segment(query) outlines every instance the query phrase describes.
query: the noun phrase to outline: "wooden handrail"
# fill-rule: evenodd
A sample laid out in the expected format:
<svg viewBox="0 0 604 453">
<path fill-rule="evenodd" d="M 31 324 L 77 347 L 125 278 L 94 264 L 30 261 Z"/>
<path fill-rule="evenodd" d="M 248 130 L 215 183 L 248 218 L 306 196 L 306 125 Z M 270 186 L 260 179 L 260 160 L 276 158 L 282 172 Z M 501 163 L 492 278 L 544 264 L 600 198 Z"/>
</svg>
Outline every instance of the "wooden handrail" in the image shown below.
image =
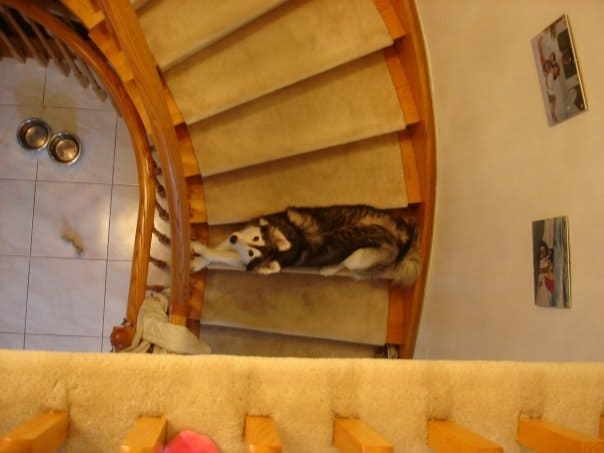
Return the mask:
<svg viewBox="0 0 604 453">
<path fill-rule="evenodd" d="M 128 308 L 126 319 L 131 324 L 135 324 L 138 310 L 145 296 L 149 258 L 152 235 L 155 201 L 155 180 L 152 160 L 146 131 L 134 104 L 117 76 L 107 63 L 102 55 L 79 36 L 67 25 L 42 9 L 25 0 L 0 0 L 0 4 L 6 5 L 19 11 L 22 15 L 44 27 L 55 39 L 60 41 L 96 74 L 108 92 L 127 125 L 131 138 L 137 165 L 139 188 L 139 211 L 134 245 Z"/>
<path fill-rule="evenodd" d="M 166 187 L 168 208 L 170 215 L 170 233 L 172 244 L 172 269 L 170 322 L 186 326 L 188 314 L 189 282 L 190 240 L 189 209 L 187 191 L 182 164 L 178 155 L 179 144 L 163 92 L 162 83 L 157 71 L 155 61 L 148 47 L 134 10 L 128 0 L 97 0 L 101 10 L 132 70 L 135 82 L 139 89 L 144 107 L 150 119 L 151 131 L 162 169 Z"/>
</svg>

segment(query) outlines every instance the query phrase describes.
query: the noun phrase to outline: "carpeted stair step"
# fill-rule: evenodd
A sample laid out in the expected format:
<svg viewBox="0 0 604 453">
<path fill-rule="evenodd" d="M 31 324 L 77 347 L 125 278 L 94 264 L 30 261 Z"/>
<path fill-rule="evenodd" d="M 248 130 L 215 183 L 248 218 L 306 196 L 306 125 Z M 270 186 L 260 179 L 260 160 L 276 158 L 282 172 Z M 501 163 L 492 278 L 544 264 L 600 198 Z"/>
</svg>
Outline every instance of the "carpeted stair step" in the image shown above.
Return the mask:
<svg viewBox="0 0 604 453">
<path fill-rule="evenodd" d="M 150 48 L 156 59 L 160 68 L 165 70 L 212 43 L 284 2 L 286 0 L 233 0 L 227 1 L 205 0 L 155 0 L 140 11 L 139 16 L 140 23 Z"/>
<path fill-rule="evenodd" d="M 202 316 L 202 324 L 230 327 L 372 345 L 383 345 L 386 340 L 386 328 L 388 315 L 389 281 L 357 281 L 352 279 L 290 274 L 274 274 L 269 276 L 233 271 L 217 271 L 211 270 L 207 272 L 205 295 Z"/>
<path fill-rule="evenodd" d="M 209 177 L 204 179 L 205 205 L 209 225 L 243 222 L 260 215 L 284 209 L 288 206 L 314 206 L 340 204 L 369 204 L 385 209 L 406 207 L 408 203 L 400 148 L 397 132 L 361 141 L 224 173 Z M 199 201 L 193 198 L 192 205 Z"/>
<path fill-rule="evenodd" d="M 201 331 L 201 337 L 211 346 L 213 354 L 239 355 L 277 357 L 349 358 L 374 358 L 376 353 L 376 346 L 370 345 L 335 341 L 322 339 L 270 333 L 202 324 Z"/>
<path fill-rule="evenodd" d="M 164 72 L 164 76 L 187 123 L 190 124 L 221 112 L 391 45 L 393 41 L 392 27 L 388 27 L 373 0 L 291 0 L 267 13 Z"/>
<path fill-rule="evenodd" d="M 336 68 L 194 124 L 189 127 L 191 137 L 202 174 L 207 176 L 307 152 L 355 141 L 404 129 L 406 122 L 384 53 L 380 51 Z"/>
</svg>

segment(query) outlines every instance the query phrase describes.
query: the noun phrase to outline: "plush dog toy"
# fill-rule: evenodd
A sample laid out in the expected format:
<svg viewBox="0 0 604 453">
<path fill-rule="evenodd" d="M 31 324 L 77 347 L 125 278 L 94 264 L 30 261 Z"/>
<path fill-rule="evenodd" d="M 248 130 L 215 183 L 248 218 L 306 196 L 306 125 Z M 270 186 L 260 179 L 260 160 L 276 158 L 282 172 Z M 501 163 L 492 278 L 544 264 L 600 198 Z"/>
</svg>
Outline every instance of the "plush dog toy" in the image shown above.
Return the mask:
<svg viewBox="0 0 604 453">
<path fill-rule="evenodd" d="M 207 436 L 196 433 L 188 430 L 184 430 L 174 436 L 165 448 L 163 453 L 219 453 L 219 450 L 215 443 Z"/>
</svg>

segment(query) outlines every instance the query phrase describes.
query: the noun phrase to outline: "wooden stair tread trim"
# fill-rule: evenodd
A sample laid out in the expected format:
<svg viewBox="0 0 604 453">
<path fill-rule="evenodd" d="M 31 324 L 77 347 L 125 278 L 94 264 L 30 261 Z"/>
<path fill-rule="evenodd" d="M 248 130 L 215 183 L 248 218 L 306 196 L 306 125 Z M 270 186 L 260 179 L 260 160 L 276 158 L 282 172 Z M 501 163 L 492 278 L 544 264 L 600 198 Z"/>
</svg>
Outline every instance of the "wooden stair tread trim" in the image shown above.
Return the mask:
<svg viewBox="0 0 604 453">
<path fill-rule="evenodd" d="M 213 0 L 164 0 L 160 2 L 152 2 L 139 13 L 139 20 L 150 48 L 160 68 L 166 70 L 239 28 L 243 26 L 281 4 L 285 0 L 256 0 L 252 2 L 247 0 L 224 2 L 217 2 Z M 172 18 L 166 22 L 166 17 Z M 211 10 L 211 14 L 206 13 Z M 170 35 L 170 39 L 165 38 Z"/>
<path fill-rule="evenodd" d="M 413 124 L 420 121 L 420 117 L 408 79 L 405 71 L 401 64 L 400 60 L 396 51 L 393 47 L 391 47 L 384 50 L 384 54 L 400 104 L 402 110 L 407 124 Z"/>
<path fill-rule="evenodd" d="M 98 8 L 93 0 L 61 0 L 61 3 L 67 7 L 71 12 L 79 18 L 88 30 L 90 30 L 99 24 L 104 21 L 104 14 Z"/>
<path fill-rule="evenodd" d="M 206 176 L 348 143 L 404 129 L 406 125 L 383 53 L 379 51 L 295 84 L 190 126 L 190 130 L 200 167 Z"/>
<path fill-rule="evenodd" d="M 198 326 L 203 310 L 203 306 L 205 294 L 207 270 L 202 271 L 191 274 L 191 293 L 189 305 L 189 319 L 197 321 Z M 191 238 L 207 244 L 209 235 L 209 229 L 206 223 L 191 224 Z"/>
<path fill-rule="evenodd" d="M 275 424 L 272 418 L 264 416 L 254 416 L 248 415 L 245 420 L 244 439 L 246 446 L 246 450 L 250 453 L 280 453 L 282 450 L 282 443 Z"/>
<path fill-rule="evenodd" d="M 45 412 L 30 418 L 14 428 L 6 434 L 0 434 L 0 451 L 15 452 L 39 452 L 54 451 L 64 444 L 68 437 L 69 423 L 69 416 L 67 412 Z"/>
<path fill-rule="evenodd" d="M 204 183 L 200 175 L 187 177 L 188 196 L 190 207 L 190 224 L 207 223 L 208 219 L 207 214 L 206 198 L 205 194 Z"/>
<path fill-rule="evenodd" d="M 392 5 L 391 0 L 374 0 L 374 4 L 381 15 L 383 20 L 386 25 L 393 40 L 400 38 L 405 35 L 405 30 L 395 10 Z"/>
<path fill-rule="evenodd" d="M 596 438 L 544 420 L 538 419 L 531 419 L 524 417 L 520 417 L 518 421 L 517 436 L 517 441 L 520 445 L 534 450 L 539 453 L 560 453 L 573 451 L 581 452 L 604 453 L 604 439 Z"/>
<path fill-rule="evenodd" d="M 195 176 L 200 175 L 199 165 L 196 157 L 187 126 L 185 124 L 181 124 L 176 127 L 176 133 L 179 143 L 179 152 L 183 166 L 183 170 L 185 177 Z"/>
<path fill-rule="evenodd" d="M 205 199 L 209 224 L 238 223 L 269 212 L 279 211 L 291 205 L 306 206 L 321 206 L 337 204 L 368 204 L 385 209 L 404 207 L 408 205 L 397 133 L 393 133 L 354 143 L 263 164 L 213 176 L 204 179 Z"/>
<path fill-rule="evenodd" d="M 399 133 L 399 141 L 400 145 L 402 162 L 405 176 L 405 184 L 407 192 L 407 199 L 409 204 L 418 203 L 422 202 L 422 192 L 417 167 L 417 158 L 413 144 L 409 136 L 411 132 L 407 130 Z"/>
<path fill-rule="evenodd" d="M 318 0 L 307 2 L 292 0 L 256 20 L 165 72 L 166 80 L 187 123 L 192 123 L 216 114 L 337 66 L 391 45 L 392 40 L 372 0 Z M 199 86 L 213 86 L 212 90 L 202 90 L 201 94 L 196 94 Z M 295 59 L 289 58 L 293 51 L 296 55 Z M 256 70 L 251 71 L 250 60 Z M 298 23 L 305 23 L 306 27 L 300 27 Z M 332 17 L 338 17 L 339 21 L 333 21 Z M 283 64 L 283 58 L 287 58 L 287 64 Z M 222 80 L 218 86 L 215 80 Z M 247 73 L 250 77 L 240 77 Z"/>
<path fill-rule="evenodd" d="M 132 426 L 124 439 L 121 443 L 119 451 L 124 453 L 128 452 L 147 453 L 162 451 L 166 440 L 167 423 L 165 417 L 140 417 Z"/>
<path fill-rule="evenodd" d="M 110 63 L 114 68 L 122 81 L 126 83 L 133 80 L 134 77 L 130 65 L 122 51 L 118 47 L 111 34 L 107 29 L 106 25 L 103 21 L 89 31 L 89 36 L 91 39 L 99 48 L 103 52 Z"/>
<path fill-rule="evenodd" d="M 433 419 L 428 421 L 428 445 L 436 453 L 503 453 L 503 448 L 497 444 L 483 437 L 452 421 L 444 420 L 435 420 Z"/>
<path fill-rule="evenodd" d="M 393 445 L 385 439 L 378 433 L 368 425 L 359 419 L 345 418 L 337 417 L 334 422 L 333 431 L 333 445 L 337 448 L 340 453 L 394 453 Z"/>
<path fill-rule="evenodd" d="M 429 78 L 428 60 L 424 46 L 419 17 L 414 3 L 410 1 L 395 1 L 393 6 L 407 33 L 405 37 L 396 41 L 395 46 L 401 65 L 404 69 L 416 103 L 420 121 L 407 129 L 408 137 L 413 145 L 415 156 L 415 162 L 421 190 L 421 202 L 413 206 L 420 240 L 419 250 L 422 270 L 418 279 L 411 289 L 410 299 L 404 305 L 403 325 L 404 337 L 400 349 L 400 358 L 412 358 L 415 349 L 429 264 L 432 241 L 435 201 L 436 173 L 435 130 L 433 109 Z"/>
<path fill-rule="evenodd" d="M 386 280 L 362 281 L 345 278 L 329 278 L 312 275 L 284 274 L 280 273 L 267 276 L 252 273 L 211 270 L 207 272 L 202 325 L 213 325 L 308 337 L 382 346 L 386 337 L 387 304 L 389 284 Z"/>
</svg>

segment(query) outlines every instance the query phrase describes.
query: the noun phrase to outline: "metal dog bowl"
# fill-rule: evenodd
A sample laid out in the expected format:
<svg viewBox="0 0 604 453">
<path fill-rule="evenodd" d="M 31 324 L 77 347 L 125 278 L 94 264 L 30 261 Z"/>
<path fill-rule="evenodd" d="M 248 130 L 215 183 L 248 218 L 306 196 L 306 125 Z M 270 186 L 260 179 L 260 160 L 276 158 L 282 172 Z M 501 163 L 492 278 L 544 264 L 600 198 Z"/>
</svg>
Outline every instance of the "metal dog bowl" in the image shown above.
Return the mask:
<svg viewBox="0 0 604 453">
<path fill-rule="evenodd" d="M 46 122 L 38 118 L 32 117 L 23 121 L 19 126 L 17 130 L 17 140 L 21 147 L 27 150 L 36 151 L 40 151 L 46 147 L 52 135 L 52 129 Z"/>
<path fill-rule="evenodd" d="M 80 156 L 82 147 L 80 140 L 75 134 L 65 131 L 61 131 L 53 136 L 48 144 L 48 153 L 52 159 L 62 164 L 69 165 L 74 164 Z"/>
</svg>

